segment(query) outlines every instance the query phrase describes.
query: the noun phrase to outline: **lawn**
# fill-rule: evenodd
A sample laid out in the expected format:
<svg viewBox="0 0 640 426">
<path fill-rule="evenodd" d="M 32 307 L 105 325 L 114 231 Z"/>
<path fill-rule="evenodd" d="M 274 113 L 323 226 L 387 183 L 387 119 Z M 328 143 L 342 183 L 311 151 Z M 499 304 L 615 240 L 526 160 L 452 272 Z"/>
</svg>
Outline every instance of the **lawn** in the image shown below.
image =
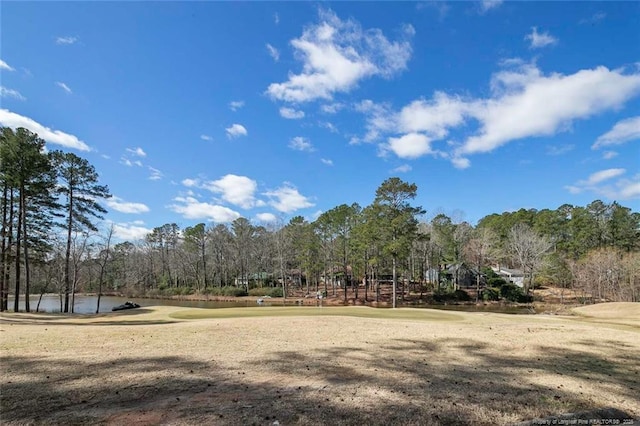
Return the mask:
<svg viewBox="0 0 640 426">
<path fill-rule="evenodd" d="M 510 424 L 539 417 L 613 407 L 640 418 L 640 304 L 614 304 L 581 309 L 580 316 L 514 315 L 409 309 L 377 309 L 362 307 L 264 307 L 214 310 L 159 307 L 95 316 L 0 314 L 0 418 L 3 424 L 108 424 L 271 425 L 277 421 L 280 425 L 447 424 Z"/>
</svg>

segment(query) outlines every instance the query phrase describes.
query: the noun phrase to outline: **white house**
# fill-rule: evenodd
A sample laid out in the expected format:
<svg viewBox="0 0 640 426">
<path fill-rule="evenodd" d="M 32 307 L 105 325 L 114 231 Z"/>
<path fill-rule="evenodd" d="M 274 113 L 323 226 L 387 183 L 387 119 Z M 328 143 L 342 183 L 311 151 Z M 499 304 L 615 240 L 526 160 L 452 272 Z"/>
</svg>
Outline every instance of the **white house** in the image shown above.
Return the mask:
<svg viewBox="0 0 640 426">
<path fill-rule="evenodd" d="M 510 269 L 498 266 L 496 267 L 492 266 L 491 269 L 497 274 L 501 277 L 508 281 L 513 283 L 519 287 L 524 287 L 524 280 L 525 276 L 522 270 L 516 269 Z"/>
</svg>

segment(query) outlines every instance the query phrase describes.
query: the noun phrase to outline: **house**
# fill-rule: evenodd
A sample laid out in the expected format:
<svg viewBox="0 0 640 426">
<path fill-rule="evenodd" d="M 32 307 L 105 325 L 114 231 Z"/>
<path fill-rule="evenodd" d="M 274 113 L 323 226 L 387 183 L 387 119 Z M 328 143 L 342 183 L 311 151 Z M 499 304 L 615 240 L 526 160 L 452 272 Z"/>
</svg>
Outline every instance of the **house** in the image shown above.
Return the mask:
<svg viewBox="0 0 640 426">
<path fill-rule="evenodd" d="M 525 276 L 522 270 L 516 269 L 511 269 L 498 266 L 492 266 L 491 269 L 502 278 L 514 284 L 519 287 L 524 287 L 524 280 Z"/>
</svg>

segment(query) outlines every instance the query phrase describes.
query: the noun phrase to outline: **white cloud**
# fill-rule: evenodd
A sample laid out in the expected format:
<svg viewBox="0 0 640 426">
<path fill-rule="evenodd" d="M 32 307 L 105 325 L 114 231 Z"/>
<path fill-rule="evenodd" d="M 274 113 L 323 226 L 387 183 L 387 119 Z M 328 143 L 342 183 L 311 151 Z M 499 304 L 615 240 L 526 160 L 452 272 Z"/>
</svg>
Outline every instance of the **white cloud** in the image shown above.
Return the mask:
<svg viewBox="0 0 640 426">
<path fill-rule="evenodd" d="M 398 119 L 399 129 L 403 132 L 425 132 L 433 137 L 444 138 L 448 133 L 448 128 L 460 125 L 464 122 L 464 115 L 469 112 L 471 106 L 457 97 L 451 97 L 442 92 L 436 92 L 432 100 L 428 101 L 422 100 L 415 101 L 404 107 L 400 112 Z"/>
<path fill-rule="evenodd" d="M 273 59 L 274 61 L 278 62 L 280 57 L 280 54 L 278 50 L 270 44 L 267 43 L 266 46 L 267 50 L 269 54 Z"/>
<path fill-rule="evenodd" d="M 244 107 L 245 103 L 244 101 L 231 101 L 229 104 L 230 109 L 235 112 L 236 111 L 241 108 Z"/>
<path fill-rule="evenodd" d="M 152 229 L 146 228 L 140 225 L 144 224 L 137 221 L 130 223 L 114 223 L 114 236 L 119 239 L 129 241 L 135 241 L 144 239 L 146 236 L 152 232 Z"/>
<path fill-rule="evenodd" d="M 279 15 L 276 11 L 276 14 L 275 12 L 273 16 L 274 18 L 274 22 L 277 26 L 278 25 L 280 21 Z"/>
<path fill-rule="evenodd" d="M 616 151 L 606 151 L 604 152 L 603 153 L 603 159 L 607 160 L 615 158 L 618 154 Z"/>
<path fill-rule="evenodd" d="M 145 152 L 141 147 L 137 147 L 135 148 L 127 148 L 126 151 L 136 156 L 142 157 L 146 157 L 147 154 Z"/>
<path fill-rule="evenodd" d="M 618 108 L 640 92 L 640 73 L 632 74 L 625 74 L 620 70 L 610 70 L 605 67 L 581 70 L 572 75 L 552 74 L 546 77 L 536 68 L 529 65 L 515 71 L 499 73 L 493 80 L 495 97 L 472 102 L 469 114 L 481 123 L 480 134 L 469 137 L 460 151 L 467 154 L 490 151 L 513 140 L 537 136 L 548 136 L 567 129 L 573 120 L 587 118 L 607 110 Z"/>
<path fill-rule="evenodd" d="M 202 186 L 212 192 L 222 194 L 222 199 L 232 204 L 237 205 L 245 209 L 252 208 L 255 204 L 255 199 L 254 195 L 257 189 L 257 182 L 245 176 L 240 176 L 232 174 L 228 174 L 217 180 L 208 182 Z"/>
<path fill-rule="evenodd" d="M 588 180 L 579 182 L 583 185 L 586 186 L 594 185 L 621 175 L 625 173 L 626 170 L 621 168 L 611 168 L 613 169 L 608 169 L 600 171 L 594 173 L 589 176 Z"/>
<path fill-rule="evenodd" d="M 331 166 L 333 166 L 333 161 L 330 159 L 321 158 L 321 162 L 326 165 Z"/>
<path fill-rule="evenodd" d="M 201 134 L 200 137 L 203 140 L 207 141 L 211 141 L 214 139 L 210 136 L 205 134 Z"/>
<path fill-rule="evenodd" d="M 10 71 L 15 71 L 15 69 L 9 65 L 4 61 L 0 59 L 0 69 Z"/>
<path fill-rule="evenodd" d="M 23 127 L 28 129 L 46 141 L 50 143 L 62 146 L 68 148 L 83 151 L 90 151 L 89 146 L 75 136 L 58 130 L 52 130 L 29 118 L 12 112 L 5 109 L 0 109 L 0 124 L 15 129 L 19 127 Z"/>
<path fill-rule="evenodd" d="M 379 29 L 363 30 L 358 22 L 351 20 L 342 21 L 332 10 L 319 10 L 319 24 L 307 26 L 300 37 L 291 41 L 296 57 L 303 62 L 302 72 L 298 74 L 290 73 L 287 82 L 270 84 L 266 92 L 274 99 L 290 102 L 305 102 L 317 99 L 331 99 L 335 92 L 349 92 L 362 79 L 374 76 L 388 78 L 405 69 L 411 54 L 411 46 L 408 40 L 413 34 L 409 25 L 404 32 L 402 41 L 390 42 Z"/>
<path fill-rule="evenodd" d="M 616 123 L 610 131 L 600 136 L 592 146 L 592 149 L 596 149 L 605 146 L 622 144 L 629 141 L 640 139 L 640 115 L 622 120 Z"/>
<path fill-rule="evenodd" d="M 466 158 L 457 156 L 454 156 L 451 160 L 452 163 L 455 168 L 460 169 L 465 169 L 469 167 L 470 167 L 470 160 Z"/>
<path fill-rule="evenodd" d="M 618 192 L 619 196 L 613 198 L 627 199 L 640 198 L 640 180 L 637 176 L 635 181 L 628 181 L 624 180 L 619 183 L 619 190 Z"/>
<path fill-rule="evenodd" d="M 198 179 L 193 179 L 187 178 L 181 181 L 182 184 L 187 187 L 197 187 L 201 184 L 200 183 Z"/>
<path fill-rule="evenodd" d="M 171 210 L 184 216 L 184 218 L 197 220 L 202 219 L 209 220 L 218 223 L 228 223 L 240 217 L 240 214 L 226 207 L 199 201 L 191 196 L 185 197 L 177 197 L 173 200 L 179 204 L 173 204 L 169 206 Z"/>
<path fill-rule="evenodd" d="M 2 97 L 13 98 L 21 101 L 25 101 L 26 99 L 25 97 L 16 90 L 7 88 L 3 86 L 0 86 L 0 97 Z"/>
<path fill-rule="evenodd" d="M 277 221 L 277 217 L 274 214 L 270 213 L 259 213 L 256 215 L 256 219 L 262 222 L 268 223 L 272 223 Z"/>
<path fill-rule="evenodd" d="M 114 210 L 122 213 L 133 214 L 138 214 L 142 213 L 149 212 L 149 207 L 142 203 L 128 202 L 125 201 L 120 198 L 114 196 L 106 200 L 106 203 L 108 207 Z"/>
<path fill-rule="evenodd" d="M 455 159 L 454 165 L 468 167 L 470 163 L 466 157 L 470 154 L 489 152 L 512 141 L 531 137 L 550 136 L 569 129 L 574 120 L 589 118 L 604 111 L 619 109 L 627 101 L 640 94 L 640 71 L 625 73 L 622 69 L 610 70 L 605 67 L 586 69 L 567 75 L 556 73 L 545 75 L 534 65 L 526 64 L 519 60 L 509 60 L 502 63 L 506 67 L 493 75 L 490 82 L 491 96 L 487 98 L 462 97 L 437 91 L 431 99 L 421 99 L 413 101 L 396 112 L 387 105 L 365 100 L 355 105 L 353 109 L 366 115 L 366 133 L 363 137 L 353 136 L 350 143 L 370 142 L 380 140 L 385 134 L 391 138 L 380 146 L 383 153 L 390 150 L 402 158 L 414 158 L 431 153 L 427 139 L 432 143 L 447 138 L 452 130 L 469 127 L 466 139 L 461 142 L 447 141 L 450 153 L 436 152 L 444 157 Z M 620 141 L 635 134 L 635 121 L 625 122 L 601 140 Z M 556 154 L 568 150 L 570 146 L 549 150 Z"/>
<path fill-rule="evenodd" d="M 55 84 L 59 87 L 63 89 L 66 93 L 70 94 L 74 93 L 72 91 L 65 83 L 61 82 L 56 82 Z"/>
<path fill-rule="evenodd" d="M 298 110 L 296 110 L 292 108 L 285 107 L 281 107 L 279 110 L 280 114 L 283 118 L 290 119 L 300 119 L 304 117 L 305 115 L 304 111 Z"/>
<path fill-rule="evenodd" d="M 566 145 L 554 146 L 547 146 L 547 154 L 553 156 L 557 156 L 562 155 L 571 151 L 575 148 L 575 145 L 571 144 L 564 144 Z"/>
<path fill-rule="evenodd" d="M 292 138 L 288 146 L 294 150 L 312 152 L 315 150 L 313 146 L 310 141 L 306 138 L 299 136 Z"/>
<path fill-rule="evenodd" d="M 420 157 L 426 154 L 433 153 L 430 144 L 430 139 L 425 135 L 418 133 L 410 133 L 397 138 L 389 138 L 387 148 L 396 154 L 399 158 L 407 158 L 411 159 Z"/>
<path fill-rule="evenodd" d="M 151 180 L 161 180 L 163 176 L 162 172 L 159 170 L 153 167 L 149 166 L 147 166 L 149 170 L 151 173 L 148 179 Z"/>
<path fill-rule="evenodd" d="M 492 9 L 499 7 L 503 2 L 503 0 L 482 0 L 481 3 L 481 12 L 484 13 Z"/>
<path fill-rule="evenodd" d="M 640 198 L 640 173 L 631 178 L 624 178 L 618 179 L 614 182 L 610 182 L 626 173 L 626 169 L 615 168 L 613 169 L 608 169 L 593 173 L 585 180 L 580 180 L 575 184 L 564 187 L 571 193 L 576 194 L 587 191 L 592 192 L 600 196 L 613 200 L 633 199 Z"/>
<path fill-rule="evenodd" d="M 225 129 L 228 137 L 230 138 L 234 138 L 242 136 L 247 136 L 248 133 L 245 127 L 239 124 L 233 124 L 233 125 Z"/>
<path fill-rule="evenodd" d="M 322 112 L 323 112 L 327 114 L 334 114 L 344 108 L 344 104 L 340 103 L 333 103 L 329 104 L 325 104 L 320 107 Z"/>
<path fill-rule="evenodd" d="M 595 24 L 607 17 L 606 13 L 600 11 L 598 12 L 597 12 L 589 18 L 580 20 L 579 24 Z"/>
<path fill-rule="evenodd" d="M 391 170 L 392 173 L 406 173 L 412 170 L 412 168 L 411 166 L 407 164 L 403 164 L 403 165 L 397 167 Z"/>
<path fill-rule="evenodd" d="M 60 36 L 62 37 L 57 37 L 56 42 L 56 44 L 61 45 L 70 45 L 74 44 L 78 41 L 78 37 L 68 36 Z"/>
<path fill-rule="evenodd" d="M 264 193 L 264 195 L 270 198 L 269 204 L 279 211 L 285 213 L 289 213 L 297 210 L 314 206 L 315 204 L 311 203 L 308 198 L 299 193 L 297 189 L 287 182 L 283 186 L 275 190 Z"/>
<path fill-rule="evenodd" d="M 325 128 L 331 132 L 334 133 L 339 133 L 339 131 L 338 129 L 333 123 L 329 122 L 319 122 L 319 124 L 320 126 Z"/>
<path fill-rule="evenodd" d="M 530 41 L 530 48 L 532 49 L 541 48 L 546 46 L 555 44 L 558 42 L 557 38 L 551 36 L 548 32 L 538 33 L 537 27 L 532 27 L 532 31 L 530 34 L 526 35 L 524 39 Z"/>
</svg>

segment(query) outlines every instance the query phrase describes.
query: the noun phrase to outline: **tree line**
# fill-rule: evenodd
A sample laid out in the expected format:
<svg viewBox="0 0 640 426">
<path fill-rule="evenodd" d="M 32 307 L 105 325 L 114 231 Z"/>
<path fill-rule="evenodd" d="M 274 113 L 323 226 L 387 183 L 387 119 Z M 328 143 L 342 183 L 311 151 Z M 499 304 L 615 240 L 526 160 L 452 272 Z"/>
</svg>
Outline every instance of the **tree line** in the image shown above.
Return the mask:
<svg viewBox="0 0 640 426">
<path fill-rule="evenodd" d="M 60 238 L 59 232 L 65 235 L 62 253 L 62 284 L 61 292 L 64 296 L 63 312 L 70 312 L 70 297 L 78 283 L 79 276 L 71 271 L 72 256 L 75 256 L 73 242 L 78 233 L 99 231 L 94 223 L 107 211 L 99 204 L 99 200 L 110 196 L 108 188 L 98 183 L 98 174 L 88 161 L 73 154 L 60 151 L 45 152 L 45 141 L 27 129 L 2 127 L 0 131 L 0 183 L 2 187 L 1 265 L 0 282 L 0 310 L 7 310 L 10 287 L 13 281 L 14 311 L 18 310 L 21 285 L 24 285 L 25 307 L 29 312 L 33 272 L 46 269 L 55 248 L 52 241 Z"/>
<path fill-rule="evenodd" d="M 343 204 L 327 211 L 311 222 L 301 216 L 260 225 L 242 217 L 228 224 L 196 224 L 182 229 L 175 223 L 160 225 L 139 241 L 113 242 L 114 226 L 97 231 L 96 221 L 106 212 L 98 201 L 109 196 L 108 188 L 99 184 L 97 175 L 89 163 L 73 154 L 43 151 L 44 141 L 24 129 L 2 129 L 1 174 L 3 189 L 2 214 L 2 294 L 4 310 L 9 289 L 17 296 L 24 287 L 25 294 L 51 292 L 61 294 L 61 311 L 73 310 L 73 296 L 76 291 L 138 295 L 211 294 L 246 294 L 256 289 L 278 288 L 283 296 L 321 291 L 367 301 L 380 301 L 382 285 L 388 282 L 392 304 L 412 293 L 453 291 L 472 285 L 477 292 L 490 281 L 487 266 L 500 265 L 524 271 L 523 293 L 528 295 L 536 285 L 553 285 L 578 291 L 587 299 L 640 301 L 640 214 L 615 202 L 607 204 L 597 200 L 584 207 L 565 204 L 554 210 L 525 209 L 486 216 L 475 225 L 442 213 L 426 220 L 426 211 L 412 204 L 419 188 L 396 177 L 385 180 L 378 188 L 371 205 Z"/>
</svg>

